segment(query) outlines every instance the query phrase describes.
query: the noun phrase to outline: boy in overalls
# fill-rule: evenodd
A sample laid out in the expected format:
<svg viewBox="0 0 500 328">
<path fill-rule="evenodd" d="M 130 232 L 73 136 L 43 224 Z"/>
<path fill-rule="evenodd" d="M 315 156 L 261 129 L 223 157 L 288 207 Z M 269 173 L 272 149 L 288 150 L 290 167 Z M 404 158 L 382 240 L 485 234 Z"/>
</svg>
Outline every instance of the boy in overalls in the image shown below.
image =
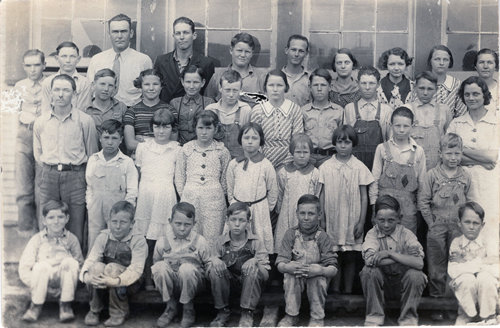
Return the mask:
<svg viewBox="0 0 500 328">
<path fill-rule="evenodd" d="M 239 100 L 239 96 L 242 86 L 242 79 L 239 73 L 235 70 L 229 69 L 220 76 L 219 86 L 221 97 L 218 102 L 211 104 L 206 107 L 206 110 L 210 110 L 216 113 L 224 129 L 223 128 L 224 135 L 222 136 L 224 144 L 230 152 L 232 158 L 240 157 L 243 156 L 243 150 L 238 141 L 238 136 L 240 127 L 249 122 L 251 109 L 248 104 Z"/>
<path fill-rule="evenodd" d="M 427 258 L 429 278 L 429 296 L 434 297 L 444 297 L 446 289 L 448 256 L 449 250 L 452 240 L 460 235 L 460 230 L 458 224 L 458 208 L 470 199 L 471 175 L 460 166 L 463 145 L 461 137 L 453 133 L 448 133 L 440 139 L 440 150 L 441 164 L 428 171 L 418 195 L 418 201 L 419 209 L 428 226 L 427 241 Z M 443 320 L 443 312 L 438 310 L 431 315 L 433 319 L 438 321 Z"/>
<path fill-rule="evenodd" d="M 278 270 L 284 274 L 285 308 L 286 315 L 277 325 L 281 327 L 293 326 L 297 324 L 299 319 L 298 315 L 301 303 L 302 293 L 306 287 L 310 306 L 310 317 L 309 326 L 323 326 L 324 308 L 329 282 L 337 273 L 337 255 L 333 250 L 333 243 L 329 236 L 320 228 L 319 221 L 321 214 L 320 200 L 317 196 L 306 194 L 299 198 L 296 212 L 299 224 L 285 232 L 276 262 Z"/>
<path fill-rule="evenodd" d="M 80 275 L 80 280 L 88 285 L 90 293 L 90 309 L 85 318 L 85 326 L 99 326 L 99 315 L 104 306 L 102 299 L 105 292 L 109 292 L 109 318 L 103 323 L 106 327 L 122 325 L 129 313 L 128 294 L 138 292 L 148 250 L 145 238 L 141 235 L 132 233 L 135 209 L 133 205 L 126 201 L 119 201 L 112 206 L 108 223 L 108 229 L 101 231 L 96 240 L 82 268 Z"/>
<path fill-rule="evenodd" d="M 151 269 L 155 285 L 161 294 L 163 301 L 167 303 L 166 309 L 157 321 L 157 326 L 161 328 L 168 326 L 177 313 L 178 303 L 183 304 L 183 311 L 181 323 L 181 327 L 191 327 L 195 321 L 195 314 L 193 300 L 197 293 L 203 288 L 205 280 L 205 269 L 211 262 L 211 253 L 206 239 L 192 230 L 195 223 L 195 207 L 188 202 L 180 202 L 172 207 L 172 215 L 170 219 L 171 229 L 167 230 L 166 234 L 158 239 L 154 251 L 153 260 L 154 264 Z M 180 294 L 179 300 L 175 298 Z"/>
<path fill-rule="evenodd" d="M 398 321 L 399 325 L 418 325 L 418 319 L 417 308 L 423 291 L 428 280 L 422 271 L 424 254 L 423 249 L 416 237 L 412 232 L 400 224 L 401 213 L 400 205 L 396 199 L 388 195 L 378 197 L 375 207 L 375 225 L 366 236 L 362 248 L 365 265 L 360 274 L 363 291 L 366 301 L 366 309 L 365 326 L 379 326 L 384 324 L 385 316 L 384 307 L 385 299 L 401 299 L 401 311 Z"/>
<path fill-rule="evenodd" d="M 387 141 L 377 146 L 375 154 L 372 173 L 376 181 L 369 186 L 369 194 L 370 204 L 374 205 L 378 197 L 385 195 L 390 195 L 398 200 L 402 210 L 402 215 L 401 224 L 416 235 L 417 229 L 417 192 L 426 172 L 425 159 L 424 150 L 410 137 L 414 116 L 411 110 L 405 107 L 399 107 L 392 113 L 391 120 L 392 137 Z"/>
<path fill-rule="evenodd" d="M 229 299 L 231 288 L 241 293 L 240 299 L 241 315 L 239 323 L 239 327 L 253 327 L 253 312 L 256 308 L 260 299 L 262 286 L 268 278 L 270 269 L 268 255 L 263 243 L 252 233 L 250 224 L 251 218 L 250 207 L 245 203 L 237 202 L 228 206 L 226 222 L 228 229 L 219 239 L 215 247 L 215 255 L 212 259 L 212 265 L 208 272 L 211 284 L 215 307 L 218 311 L 217 317 L 211 322 L 210 327 L 223 327 L 227 324 L 231 312 L 229 306 Z"/>
</svg>

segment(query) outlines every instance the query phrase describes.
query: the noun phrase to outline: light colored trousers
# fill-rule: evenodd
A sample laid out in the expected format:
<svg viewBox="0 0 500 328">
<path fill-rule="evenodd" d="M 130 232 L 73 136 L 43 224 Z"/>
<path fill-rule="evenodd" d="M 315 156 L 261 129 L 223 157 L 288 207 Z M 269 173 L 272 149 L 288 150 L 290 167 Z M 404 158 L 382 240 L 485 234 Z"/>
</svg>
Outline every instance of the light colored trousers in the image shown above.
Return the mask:
<svg viewBox="0 0 500 328">
<path fill-rule="evenodd" d="M 155 285 L 160 292 L 164 302 L 168 302 L 176 296 L 180 294 L 179 301 L 182 304 L 186 304 L 192 301 L 196 295 L 204 286 L 204 272 L 196 266 L 190 263 L 184 263 L 180 265 L 178 271 L 174 271 L 168 263 L 164 260 L 156 263 L 151 267 L 152 274 Z"/>
<path fill-rule="evenodd" d="M 467 316 L 474 317 L 477 315 L 476 304 L 479 305 L 479 316 L 484 319 L 494 314 L 495 314 L 498 295 L 497 289 L 498 285 L 498 281 L 494 276 L 487 272 L 480 272 L 476 275 L 471 273 L 463 274 L 456 278 L 451 282 L 451 286 L 454 291 L 460 307 L 461 307 Z"/>
<path fill-rule="evenodd" d="M 306 288 L 307 294 L 310 305 L 310 317 L 314 319 L 323 319 L 325 316 L 324 308 L 329 281 L 330 280 L 323 276 L 318 276 L 310 278 L 298 278 L 294 275 L 284 273 L 284 281 L 285 303 L 286 303 L 285 312 L 291 316 L 297 316 L 300 310 L 302 293 Z"/>
</svg>

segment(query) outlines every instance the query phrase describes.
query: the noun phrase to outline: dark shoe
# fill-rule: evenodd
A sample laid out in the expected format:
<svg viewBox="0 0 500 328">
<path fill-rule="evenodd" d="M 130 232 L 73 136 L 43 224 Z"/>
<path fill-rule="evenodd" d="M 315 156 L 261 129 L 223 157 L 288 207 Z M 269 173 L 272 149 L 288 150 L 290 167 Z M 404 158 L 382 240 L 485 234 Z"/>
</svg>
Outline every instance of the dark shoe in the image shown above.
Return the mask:
<svg viewBox="0 0 500 328">
<path fill-rule="evenodd" d="M 195 311 L 193 307 L 186 307 L 186 305 L 184 305 L 181 323 L 180 323 L 182 328 L 188 328 L 192 326 L 195 322 Z"/>
<path fill-rule="evenodd" d="M 89 311 L 85 317 L 84 322 L 86 326 L 95 326 L 99 325 L 100 321 L 99 320 L 99 313 L 96 313 L 92 311 Z"/>
<path fill-rule="evenodd" d="M 170 323 L 177 313 L 177 303 L 174 301 L 169 301 L 164 312 L 162 314 L 157 320 L 157 326 L 161 328 L 167 327 Z"/>
<path fill-rule="evenodd" d="M 111 317 L 107 319 L 104 323 L 104 326 L 107 327 L 114 327 L 122 325 L 125 321 L 125 317 L 123 316 L 111 316 Z"/>
<path fill-rule="evenodd" d="M 24 314 L 22 318 L 22 320 L 23 320 L 27 322 L 36 322 L 40 316 L 43 304 L 37 305 L 33 303 L 31 303 L 28 309 Z"/>
<path fill-rule="evenodd" d="M 311 318 L 309 322 L 308 327 L 323 327 L 324 325 L 324 320 L 322 319 L 315 319 Z"/>
<path fill-rule="evenodd" d="M 297 316 L 292 316 L 287 314 L 279 321 L 278 326 L 279 327 L 290 327 L 294 326 L 298 323 L 299 319 L 299 317 Z"/>
<path fill-rule="evenodd" d="M 59 318 L 60 322 L 67 322 L 73 320 L 75 316 L 73 310 L 71 306 L 71 302 L 62 302 L 60 303 L 59 312 Z"/>
<path fill-rule="evenodd" d="M 218 313 L 215 319 L 210 323 L 210 327 L 225 327 L 227 324 L 229 320 L 231 312 L 229 308 L 230 307 L 226 307 L 222 309 L 219 309 Z"/>
<path fill-rule="evenodd" d="M 253 327 L 253 311 L 251 310 L 246 309 L 242 309 L 240 318 L 238 326 L 241 327 Z"/>
</svg>

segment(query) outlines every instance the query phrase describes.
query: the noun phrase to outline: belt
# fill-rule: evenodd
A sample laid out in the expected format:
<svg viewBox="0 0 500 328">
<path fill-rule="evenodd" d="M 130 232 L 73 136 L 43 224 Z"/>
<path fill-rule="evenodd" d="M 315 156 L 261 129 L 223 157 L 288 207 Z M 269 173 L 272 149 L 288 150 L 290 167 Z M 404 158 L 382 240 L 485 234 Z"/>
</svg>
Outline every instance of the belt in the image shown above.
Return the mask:
<svg viewBox="0 0 500 328">
<path fill-rule="evenodd" d="M 334 154 L 335 153 L 335 149 L 334 148 L 324 149 L 315 148 L 314 150 L 313 148 L 313 154 L 319 154 L 325 156 L 330 156 Z"/>
<path fill-rule="evenodd" d="M 236 201 L 247 204 L 249 207 L 253 205 L 254 204 L 256 204 L 266 199 L 267 197 L 267 193 L 265 196 L 259 199 L 254 201 L 244 202 L 239 200 L 235 197 L 233 197 Z"/>
<path fill-rule="evenodd" d="M 44 162 L 43 166 L 51 170 L 56 170 L 60 172 L 65 171 L 80 171 L 85 170 L 86 166 L 86 163 L 80 164 L 81 165 L 63 164 L 54 164 L 56 165 L 45 164 Z"/>
</svg>

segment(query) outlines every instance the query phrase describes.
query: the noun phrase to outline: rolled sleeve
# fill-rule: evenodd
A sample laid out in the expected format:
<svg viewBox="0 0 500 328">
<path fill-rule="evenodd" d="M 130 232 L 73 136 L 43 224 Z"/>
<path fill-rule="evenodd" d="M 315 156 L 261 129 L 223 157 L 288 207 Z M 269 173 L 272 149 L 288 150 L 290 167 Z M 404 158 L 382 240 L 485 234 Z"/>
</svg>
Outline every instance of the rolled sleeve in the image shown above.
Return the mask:
<svg viewBox="0 0 500 328">
<path fill-rule="evenodd" d="M 324 266 L 331 266 L 338 267 L 337 262 L 337 253 L 332 250 L 334 245 L 331 239 L 326 233 L 322 231 L 317 241 L 320 253 L 320 264 Z"/>
<path fill-rule="evenodd" d="M 83 265 L 81 269 L 79 277 L 80 281 L 84 282 L 83 278 L 85 273 L 88 272 L 89 268 L 97 262 L 101 262 L 103 260 L 103 256 L 106 244 L 108 240 L 108 234 L 101 232 L 95 240 L 94 244 Z"/>
<path fill-rule="evenodd" d="M 279 247 L 277 258 L 275 262 L 276 266 L 280 263 L 289 263 L 292 259 L 292 253 L 295 237 L 295 231 L 294 229 L 290 229 L 286 231 L 284 236 L 282 240 L 281 247 Z"/>
<path fill-rule="evenodd" d="M 364 261 L 367 266 L 371 266 L 373 263 L 373 255 L 377 252 L 379 251 L 380 247 L 379 242 L 377 237 L 376 228 L 372 228 L 366 235 L 365 240 L 362 245 L 362 256 Z"/>
</svg>

